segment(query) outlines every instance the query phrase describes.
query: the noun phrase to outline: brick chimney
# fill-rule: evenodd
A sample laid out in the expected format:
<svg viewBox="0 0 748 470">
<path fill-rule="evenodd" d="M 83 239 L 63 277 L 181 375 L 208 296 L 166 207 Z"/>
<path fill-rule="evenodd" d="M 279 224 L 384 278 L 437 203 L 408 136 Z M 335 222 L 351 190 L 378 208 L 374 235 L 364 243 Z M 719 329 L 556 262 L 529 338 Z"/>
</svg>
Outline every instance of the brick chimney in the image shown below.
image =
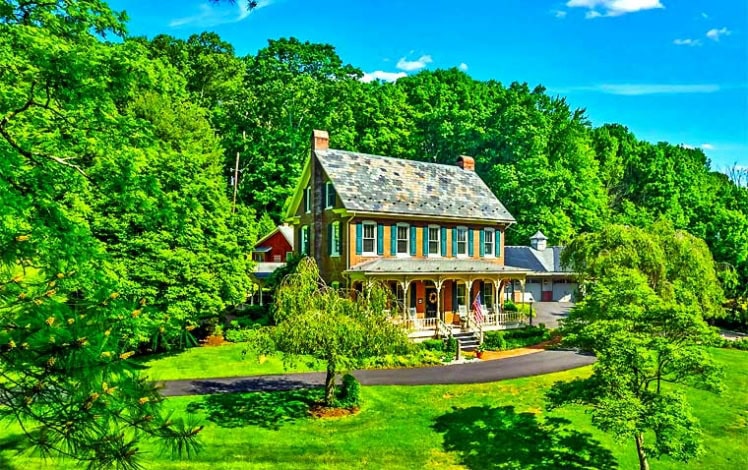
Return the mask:
<svg viewBox="0 0 748 470">
<path fill-rule="evenodd" d="M 458 167 L 466 171 L 475 171 L 475 163 L 473 158 L 468 156 L 459 156 L 456 163 Z"/>
<path fill-rule="evenodd" d="M 317 130 L 313 130 L 311 141 L 312 150 L 327 150 L 329 147 L 329 136 L 327 131 Z"/>
</svg>

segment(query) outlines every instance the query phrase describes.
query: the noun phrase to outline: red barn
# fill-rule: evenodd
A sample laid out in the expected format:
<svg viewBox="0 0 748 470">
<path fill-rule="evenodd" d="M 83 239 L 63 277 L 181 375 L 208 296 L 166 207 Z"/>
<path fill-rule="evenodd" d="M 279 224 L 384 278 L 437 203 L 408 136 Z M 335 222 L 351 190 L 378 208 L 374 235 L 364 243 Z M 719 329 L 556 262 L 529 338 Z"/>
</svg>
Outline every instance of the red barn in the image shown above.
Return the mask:
<svg viewBox="0 0 748 470">
<path fill-rule="evenodd" d="M 253 251 L 253 261 L 268 263 L 285 263 L 287 259 L 287 255 L 293 252 L 294 247 L 293 240 L 293 228 L 287 225 L 278 226 L 277 228 L 257 242 Z"/>
</svg>

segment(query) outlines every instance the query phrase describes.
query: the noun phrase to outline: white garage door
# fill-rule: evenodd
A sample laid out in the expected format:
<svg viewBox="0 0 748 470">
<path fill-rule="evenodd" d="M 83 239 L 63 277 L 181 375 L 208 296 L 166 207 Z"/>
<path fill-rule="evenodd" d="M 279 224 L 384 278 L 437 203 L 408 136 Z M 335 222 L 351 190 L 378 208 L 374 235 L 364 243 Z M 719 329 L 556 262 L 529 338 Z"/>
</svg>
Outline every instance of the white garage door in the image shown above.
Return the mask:
<svg viewBox="0 0 748 470">
<path fill-rule="evenodd" d="M 553 287 L 553 300 L 560 302 L 574 302 L 577 288 L 577 283 L 564 283 L 554 282 Z"/>
<path fill-rule="evenodd" d="M 531 301 L 536 302 L 541 302 L 541 283 L 535 283 L 527 282 L 525 285 L 525 301 L 527 302 Z"/>
</svg>

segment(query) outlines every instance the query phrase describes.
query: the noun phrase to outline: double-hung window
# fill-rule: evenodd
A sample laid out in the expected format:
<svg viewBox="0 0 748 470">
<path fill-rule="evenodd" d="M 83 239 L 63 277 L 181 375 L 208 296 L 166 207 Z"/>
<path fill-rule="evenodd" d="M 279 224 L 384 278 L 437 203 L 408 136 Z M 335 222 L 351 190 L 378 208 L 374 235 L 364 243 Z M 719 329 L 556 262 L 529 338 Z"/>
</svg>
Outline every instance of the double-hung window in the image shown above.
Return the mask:
<svg viewBox="0 0 748 470">
<path fill-rule="evenodd" d="M 302 255 L 309 255 L 309 227 L 305 225 L 301 229 L 301 240 L 300 251 Z"/>
<path fill-rule="evenodd" d="M 460 306 L 466 306 L 466 287 L 464 284 L 460 283 L 458 284 L 457 285 L 457 295 L 456 293 L 457 301 L 457 305 Z"/>
<path fill-rule="evenodd" d="M 484 229 L 484 255 L 487 257 L 494 257 L 494 238 L 495 234 L 494 229 Z"/>
<path fill-rule="evenodd" d="M 468 252 L 468 248 L 467 247 L 468 243 L 467 238 L 467 228 L 463 227 L 457 227 L 456 232 L 456 238 L 455 242 L 457 247 L 456 251 L 458 256 L 467 256 Z"/>
<path fill-rule="evenodd" d="M 311 207 L 312 203 L 311 198 L 311 188 L 312 187 L 308 186 L 305 188 L 304 199 L 304 208 L 306 213 L 310 213 L 311 211 Z"/>
<path fill-rule="evenodd" d="M 397 253 L 396 254 L 400 256 L 409 256 L 409 234 L 410 230 L 408 225 L 402 225 L 398 224 L 396 227 L 397 247 L 396 249 Z"/>
<path fill-rule="evenodd" d="M 340 255 L 340 222 L 335 220 L 330 226 L 329 237 L 329 241 L 330 245 L 329 248 L 330 256 L 336 257 Z"/>
<path fill-rule="evenodd" d="M 440 255 L 440 226 L 428 226 L 428 256 L 436 256 Z"/>
<path fill-rule="evenodd" d="M 489 282 L 485 282 L 483 285 L 482 300 L 483 304 L 490 308 L 494 305 L 493 284 Z"/>
<path fill-rule="evenodd" d="M 377 227 L 376 223 L 370 222 L 364 222 L 362 225 L 362 251 L 364 255 L 377 255 Z"/>
</svg>

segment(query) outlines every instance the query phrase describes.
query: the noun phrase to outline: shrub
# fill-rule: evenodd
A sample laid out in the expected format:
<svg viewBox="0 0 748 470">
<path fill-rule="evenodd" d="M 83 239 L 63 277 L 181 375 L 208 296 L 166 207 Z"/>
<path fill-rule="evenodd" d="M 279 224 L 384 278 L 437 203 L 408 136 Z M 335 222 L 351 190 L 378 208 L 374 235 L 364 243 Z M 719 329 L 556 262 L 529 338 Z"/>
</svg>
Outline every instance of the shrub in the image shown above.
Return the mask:
<svg viewBox="0 0 748 470">
<path fill-rule="evenodd" d="M 424 341 L 420 343 L 421 348 L 430 351 L 444 352 L 445 348 L 445 341 L 438 339 L 430 339 Z"/>
<path fill-rule="evenodd" d="M 510 312 L 517 312 L 518 308 L 516 304 L 510 300 L 506 300 L 503 307 L 504 310 Z"/>
<path fill-rule="evenodd" d="M 355 377 L 350 374 L 345 374 L 342 379 L 342 383 L 338 395 L 338 406 L 347 408 L 360 406 L 360 384 Z"/>
<path fill-rule="evenodd" d="M 447 339 L 446 344 L 446 346 L 444 350 L 445 352 L 450 353 L 456 353 L 457 349 L 459 346 L 458 340 L 451 336 Z"/>
<path fill-rule="evenodd" d="M 504 335 L 502 331 L 489 331 L 484 334 L 484 340 L 483 345 L 485 350 L 503 350 L 507 349 L 506 345 L 506 341 Z"/>
<path fill-rule="evenodd" d="M 368 369 L 387 368 L 412 367 L 417 367 L 441 364 L 442 361 L 440 351 L 433 351 L 425 349 L 420 349 L 408 355 L 388 355 L 369 358 L 362 363 L 363 367 Z"/>
</svg>

